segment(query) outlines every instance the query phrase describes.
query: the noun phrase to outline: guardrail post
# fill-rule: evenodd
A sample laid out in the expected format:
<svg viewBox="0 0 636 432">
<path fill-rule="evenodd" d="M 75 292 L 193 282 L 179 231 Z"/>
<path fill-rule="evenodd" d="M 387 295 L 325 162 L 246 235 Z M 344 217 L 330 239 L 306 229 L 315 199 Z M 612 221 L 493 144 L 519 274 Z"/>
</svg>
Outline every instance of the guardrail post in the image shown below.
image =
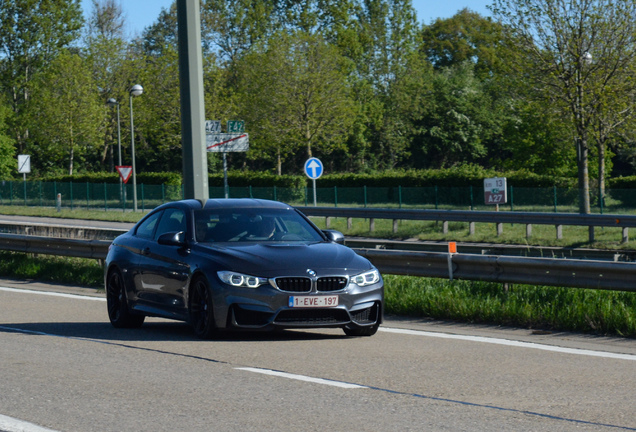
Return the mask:
<svg viewBox="0 0 636 432">
<path fill-rule="evenodd" d="M 562 225 L 556 225 L 556 234 L 557 240 L 561 240 L 563 238 Z"/>
<path fill-rule="evenodd" d="M 352 228 L 352 219 L 353 218 L 349 217 L 347 219 L 347 230 L 351 230 Z"/>
<path fill-rule="evenodd" d="M 496 226 L 497 235 L 498 237 L 502 235 L 503 233 L 503 224 L 501 223 L 497 223 Z"/>
<path fill-rule="evenodd" d="M 590 226 L 588 227 L 589 239 L 589 243 L 593 243 L 595 240 L 595 231 L 594 226 Z"/>
<path fill-rule="evenodd" d="M 532 235 L 532 224 L 526 224 L 526 238 L 529 239 Z"/>
<path fill-rule="evenodd" d="M 629 239 L 629 233 L 628 235 L 629 229 L 630 228 L 624 227 L 622 230 L 622 239 L 621 243 L 625 244 L 628 243 Z"/>
<path fill-rule="evenodd" d="M 330 228 L 331 224 L 331 217 L 327 216 L 325 219 L 325 222 L 326 228 Z"/>
<path fill-rule="evenodd" d="M 448 221 L 443 221 L 443 234 L 448 234 L 449 229 L 449 225 Z"/>
<path fill-rule="evenodd" d="M 369 230 L 370 232 L 374 232 L 375 230 L 375 218 L 370 218 L 369 221 Z"/>
<path fill-rule="evenodd" d="M 395 235 L 398 231 L 398 221 L 399 220 L 395 219 L 393 221 L 393 232 Z"/>
<path fill-rule="evenodd" d="M 475 234 L 475 222 L 469 222 L 469 235 L 472 236 Z"/>
</svg>

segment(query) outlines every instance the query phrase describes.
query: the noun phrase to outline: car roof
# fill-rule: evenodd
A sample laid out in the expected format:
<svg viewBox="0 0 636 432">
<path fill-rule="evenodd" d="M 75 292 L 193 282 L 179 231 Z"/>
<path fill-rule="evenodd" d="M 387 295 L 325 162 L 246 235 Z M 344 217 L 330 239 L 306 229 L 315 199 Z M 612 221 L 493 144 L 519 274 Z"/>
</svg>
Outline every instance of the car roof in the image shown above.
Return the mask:
<svg viewBox="0 0 636 432">
<path fill-rule="evenodd" d="M 157 209 L 176 206 L 189 208 L 193 210 L 197 210 L 202 208 L 209 209 L 220 209 L 257 208 L 280 209 L 292 209 L 292 207 L 284 203 L 268 200 L 248 198 L 233 199 L 208 199 L 203 207 L 201 201 L 193 199 L 189 199 L 167 203 L 160 206 Z"/>
</svg>

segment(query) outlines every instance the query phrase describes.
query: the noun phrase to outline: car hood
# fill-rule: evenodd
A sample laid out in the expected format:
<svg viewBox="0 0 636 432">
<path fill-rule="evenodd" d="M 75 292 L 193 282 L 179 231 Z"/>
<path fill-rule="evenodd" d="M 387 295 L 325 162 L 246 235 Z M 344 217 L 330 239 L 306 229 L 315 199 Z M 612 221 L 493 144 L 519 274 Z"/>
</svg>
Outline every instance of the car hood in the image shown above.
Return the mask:
<svg viewBox="0 0 636 432">
<path fill-rule="evenodd" d="M 274 244 L 250 243 L 201 245 L 201 253 L 209 257 L 224 269 L 264 277 L 270 277 L 283 275 L 290 276 L 305 276 L 308 269 L 314 270 L 318 277 L 339 274 L 345 274 L 352 275 L 373 268 L 368 260 L 358 255 L 350 248 L 334 243 L 322 242 L 318 243 L 298 244 Z"/>
</svg>

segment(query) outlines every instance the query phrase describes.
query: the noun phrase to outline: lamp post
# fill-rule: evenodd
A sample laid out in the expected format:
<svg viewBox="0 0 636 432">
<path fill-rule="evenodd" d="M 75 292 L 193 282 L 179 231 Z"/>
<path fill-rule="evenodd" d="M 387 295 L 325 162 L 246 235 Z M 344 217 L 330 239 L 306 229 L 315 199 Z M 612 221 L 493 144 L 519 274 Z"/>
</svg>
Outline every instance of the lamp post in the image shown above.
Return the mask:
<svg viewBox="0 0 636 432">
<path fill-rule="evenodd" d="M 143 88 L 140 84 L 136 84 L 130 88 L 129 94 L 130 106 L 131 137 L 131 146 L 132 168 L 133 192 L 133 211 L 137 213 L 137 197 L 136 176 L 135 153 L 134 132 L 133 109 L 133 103 L 132 101 L 134 96 L 140 96 L 143 92 Z"/>
<path fill-rule="evenodd" d="M 121 138 L 120 117 L 119 102 L 113 98 L 109 98 L 107 101 L 107 105 L 112 106 L 116 106 L 117 116 L 117 121 L 118 143 L 118 166 L 122 166 L 121 147 Z M 120 190 L 120 203 L 122 200 L 123 192 L 123 188 L 121 176 L 119 176 Z"/>
</svg>

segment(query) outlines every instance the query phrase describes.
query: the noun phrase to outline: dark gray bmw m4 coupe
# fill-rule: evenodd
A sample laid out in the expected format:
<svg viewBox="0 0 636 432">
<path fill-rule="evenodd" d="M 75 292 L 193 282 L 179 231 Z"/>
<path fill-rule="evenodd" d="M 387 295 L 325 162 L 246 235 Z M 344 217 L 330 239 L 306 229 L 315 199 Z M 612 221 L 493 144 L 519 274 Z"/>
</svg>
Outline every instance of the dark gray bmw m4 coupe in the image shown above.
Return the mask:
<svg viewBox="0 0 636 432">
<path fill-rule="evenodd" d="M 220 329 L 266 330 L 296 328 L 340 327 L 349 336 L 370 336 L 375 334 L 382 320 L 384 295 L 383 280 L 379 272 L 369 261 L 342 244 L 345 238 L 337 231 L 318 229 L 307 217 L 289 205 L 273 201 L 249 199 L 212 199 L 203 203 L 197 200 L 184 200 L 161 205 L 144 217 L 128 232 L 116 238 L 111 245 L 106 259 L 105 276 L 108 315 L 111 322 L 117 328 L 141 327 L 146 315 L 188 321 L 199 338 L 210 338 Z"/>
</svg>

